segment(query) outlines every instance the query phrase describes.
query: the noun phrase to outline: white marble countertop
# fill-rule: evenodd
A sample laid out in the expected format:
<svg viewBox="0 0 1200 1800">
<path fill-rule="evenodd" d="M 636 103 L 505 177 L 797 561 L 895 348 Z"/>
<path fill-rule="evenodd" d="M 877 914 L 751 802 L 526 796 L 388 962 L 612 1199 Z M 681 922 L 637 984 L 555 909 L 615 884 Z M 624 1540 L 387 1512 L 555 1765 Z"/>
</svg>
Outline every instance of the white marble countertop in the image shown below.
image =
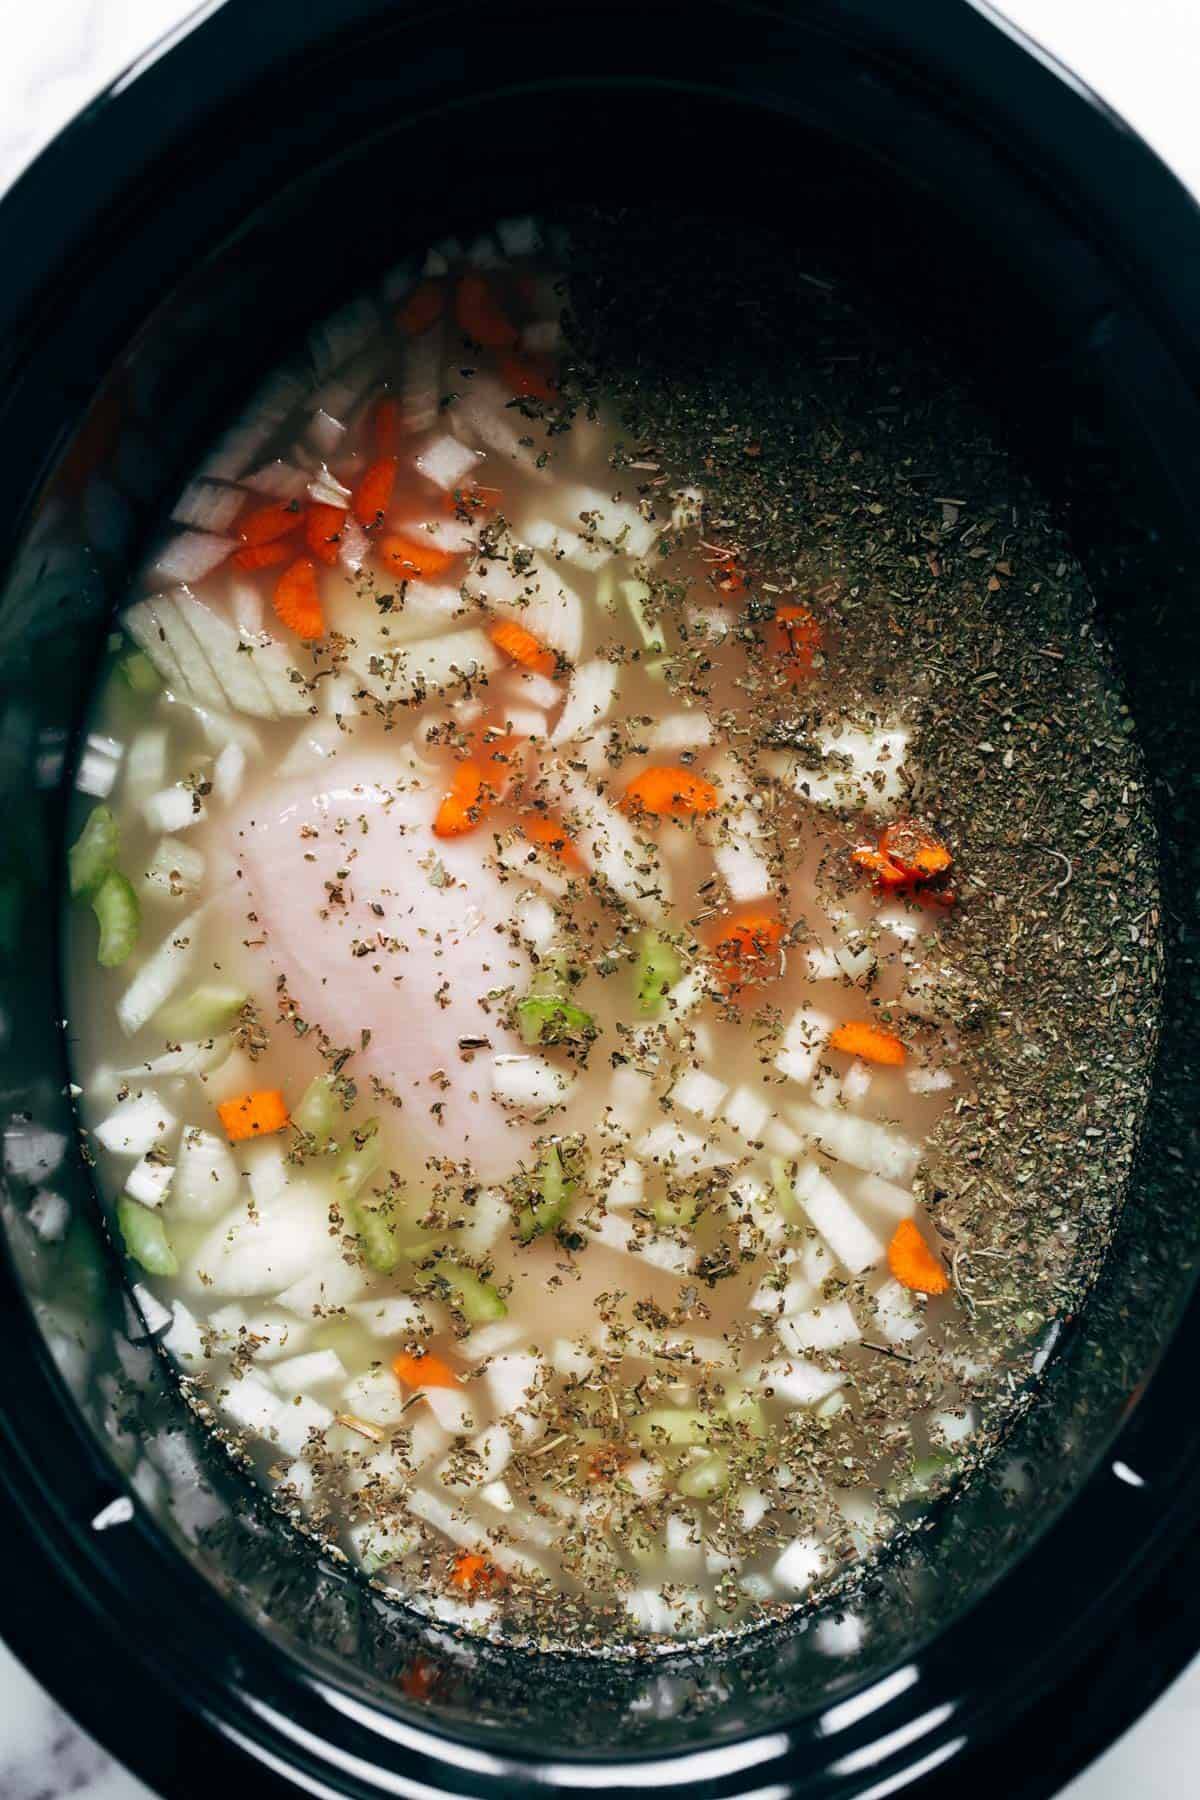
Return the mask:
<svg viewBox="0 0 1200 1800">
<path fill-rule="evenodd" d="M 1200 4 L 1192 0 L 1029 0 L 998 0 L 997 8 L 1078 71 L 1134 125 L 1200 195 L 1200 116 L 1195 108 L 1200 74 Z M 134 57 L 192 13 L 211 9 L 192 0 L 38 0 L 36 7 L 14 3 L 5 9 L 4 55 L 0 60 L 0 192 L 66 121 Z M 109 1757 L 71 1722 L 0 1643 L 0 1800 L 156 1800 L 148 1789 Z M 1200 1658 L 1141 1721 L 1063 1793 L 1063 1800 L 1175 1800 L 1193 1791 L 1200 1752 Z"/>
</svg>

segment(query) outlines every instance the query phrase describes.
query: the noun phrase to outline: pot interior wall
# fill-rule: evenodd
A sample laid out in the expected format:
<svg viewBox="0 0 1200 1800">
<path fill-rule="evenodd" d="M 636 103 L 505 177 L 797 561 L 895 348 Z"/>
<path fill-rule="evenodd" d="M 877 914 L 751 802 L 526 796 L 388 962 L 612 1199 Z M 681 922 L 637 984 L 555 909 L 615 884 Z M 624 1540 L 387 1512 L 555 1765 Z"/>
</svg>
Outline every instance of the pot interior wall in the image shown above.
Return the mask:
<svg viewBox="0 0 1200 1800">
<path fill-rule="evenodd" d="M 14 1264 L 49 1350 L 95 1438 L 92 1485 L 65 1484 L 52 1503 L 76 1532 L 132 1476 L 146 1509 L 128 1535 L 171 1540 L 163 1575 L 207 1619 L 204 1580 L 268 1638 L 361 1699 L 409 1717 L 415 1657 L 434 1669 L 424 1722 L 497 1746 L 534 1733 L 543 1753 L 709 1744 L 818 1711 L 908 1658 L 981 1598 L 1080 1490 L 1146 1381 L 1189 1295 L 1196 1237 L 1187 1169 L 1193 1166 L 1189 931 L 1194 914 L 1195 616 L 1190 543 L 1174 490 L 1184 485 L 1159 351 L 1120 287 L 1052 200 L 1021 180 L 1000 146 L 983 146 L 829 46 L 809 42 L 802 67 L 765 39 L 724 94 L 678 83 L 575 84 L 489 94 L 486 56 L 472 54 L 479 96 L 444 109 L 402 103 L 372 57 L 333 49 L 289 74 L 287 108 L 268 95 L 256 120 L 240 102 L 223 129 L 252 152 L 236 172 L 196 156 L 169 161 L 136 205 L 112 220 L 123 254 L 97 257 L 60 289 L 9 388 L 4 438 L 11 496 L 27 497 L 40 460 L 47 465 L 0 603 L 0 1075 L 4 1102 L 5 1216 Z M 418 1625 L 285 1536 L 234 1469 L 206 1460 L 207 1496 L 155 1434 L 183 1425 L 182 1408 L 148 1351 L 130 1359 L 116 1269 L 75 1143 L 57 993 L 59 833 L 89 678 L 129 570 L 204 445 L 309 323 L 414 246 L 505 212 L 558 210 L 582 199 L 670 209 L 679 193 L 711 215 L 725 256 L 749 221 L 766 224 L 869 293 L 876 310 L 933 339 L 1062 501 L 1106 606 L 1159 797 L 1171 942 L 1164 1048 L 1140 1169 L 1107 1274 L 1087 1313 L 1060 1334 L 1043 1395 L 993 1470 L 847 1600 L 752 1641 L 674 1658 L 667 1674 L 426 1642 Z M 34 1193 L 50 1184 L 69 1199 L 75 1222 L 65 1250 L 39 1244 L 24 1218 Z M 89 1541 L 98 1603 L 128 1580 L 125 1533 Z M 142 1387 L 135 1441 L 109 1384 L 117 1335 Z M 188 256 L 157 213 L 165 202 L 187 209 L 195 222 Z M 4 1329 L 30 1355 L 14 1307 Z M 1080 1533 L 1101 1527 L 1081 1500 Z M 981 1667 L 1012 1649 L 980 1646 Z"/>
</svg>

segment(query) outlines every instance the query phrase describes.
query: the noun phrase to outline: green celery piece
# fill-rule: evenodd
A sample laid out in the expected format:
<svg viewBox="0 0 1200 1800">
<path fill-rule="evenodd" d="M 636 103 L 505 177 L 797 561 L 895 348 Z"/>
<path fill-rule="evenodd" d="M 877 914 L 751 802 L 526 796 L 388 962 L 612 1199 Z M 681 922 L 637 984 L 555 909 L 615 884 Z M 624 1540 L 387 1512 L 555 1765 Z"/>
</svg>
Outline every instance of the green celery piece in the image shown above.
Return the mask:
<svg viewBox="0 0 1200 1800">
<path fill-rule="evenodd" d="M 700 1460 L 687 1465 L 677 1478 L 676 1485 L 680 1493 L 689 1498 L 699 1500 L 711 1497 L 724 1489 L 729 1479 L 729 1468 L 728 1459 L 720 1453 L 712 1453 Z"/>
<path fill-rule="evenodd" d="M 643 1017 L 658 1017 L 664 996 L 683 974 L 682 962 L 676 950 L 668 941 L 651 931 L 645 931 L 640 934 L 634 967 L 635 981 L 635 999 L 638 1011 Z"/>
<path fill-rule="evenodd" d="M 516 1003 L 515 1011 L 522 1041 L 528 1046 L 589 1042 L 595 1035 L 596 1029 L 592 1014 L 562 996 L 531 993 Z"/>
<path fill-rule="evenodd" d="M 165 1008 L 161 1016 L 163 1026 L 168 1032 L 185 1040 L 220 1034 L 231 1027 L 247 1003 L 248 997 L 245 991 L 227 984 L 205 983 L 200 985 L 188 996 Z"/>
<path fill-rule="evenodd" d="M 801 1214 L 795 1198 L 792 1165 L 789 1159 L 779 1156 L 774 1156 L 770 1159 L 771 1191 L 779 1213 L 789 1219 L 796 1220 Z"/>
<path fill-rule="evenodd" d="M 528 1244 L 534 1237 L 556 1228 L 563 1221 L 571 1196 L 571 1185 L 565 1173 L 557 1145 L 551 1145 L 543 1157 L 540 1174 L 542 1199 L 524 1207 L 518 1217 L 517 1228 L 519 1240 Z"/>
<path fill-rule="evenodd" d="M 103 804 L 94 807 L 77 839 L 68 851 L 69 888 L 73 898 L 87 898 L 96 892 L 107 874 L 115 868 L 120 846 L 119 828 L 112 810 Z"/>
<path fill-rule="evenodd" d="M 730 1419 L 745 1426 L 751 1436 L 764 1439 L 768 1434 L 768 1423 L 762 1403 L 757 1397 L 743 1389 L 732 1388 L 725 1391 L 724 1410 Z"/>
<path fill-rule="evenodd" d="M 359 1240 L 363 1256 L 371 1268 L 381 1273 L 391 1273 L 404 1254 L 393 1221 L 369 1197 L 360 1199 L 360 1191 L 378 1168 L 383 1157 L 378 1135 L 378 1120 L 372 1119 L 355 1135 L 350 1144 L 340 1151 L 332 1166 L 335 1196 L 341 1205 L 348 1225 Z"/>
<path fill-rule="evenodd" d="M 116 670 L 132 692 L 143 697 L 151 697 L 160 691 L 163 684 L 160 676 L 147 656 L 139 650 L 133 650 L 118 661 Z"/>
<path fill-rule="evenodd" d="M 301 1131 L 316 1141 L 318 1147 L 324 1147 L 332 1140 L 342 1107 L 334 1084 L 335 1078 L 328 1074 L 320 1074 L 312 1079 L 291 1115 L 292 1123 Z"/>
<path fill-rule="evenodd" d="M 440 1280 L 449 1290 L 453 1300 L 471 1326 L 498 1321 L 507 1316 L 508 1309 L 504 1300 L 495 1287 L 479 1278 L 471 1269 L 449 1260 L 439 1259 L 430 1270 L 422 1272 L 418 1278 L 420 1285 L 431 1285 Z"/>
<path fill-rule="evenodd" d="M 645 1446 L 690 1446 L 706 1444 L 711 1437 L 712 1421 L 707 1413 L 698 1409 L 674 1407 L 651 1408 L 636 1421 L 635 1432 Z"/>
<path fill-rule="evenodd" d="M 660 1228 L 686 1230 L 693 1226 L 698 1215 L 698 1203 L 694 1197 L 687 1196 L 675 1201 L 662 1196 L 653 1202 L 653 1215 Z"/>
<path fill-rule="evenodd" d="M 116 869 L 110 869 L 91 896 L 91 904 L 99 925 L 98 963 L 105 968 L 116 968 L 125 962 L 136 946 L 140 927 L 140 906 L 137 895 L 128 878 Z"/>
<path fill-rule="evenodd" d="M 128 1255 L 150 1274 L 172 1277 L 178 1273 L 179 1264 L 162 1219 L 158 1212 L 123 1194 L 117 1200 L 117 1221 Z"/>
</svg>

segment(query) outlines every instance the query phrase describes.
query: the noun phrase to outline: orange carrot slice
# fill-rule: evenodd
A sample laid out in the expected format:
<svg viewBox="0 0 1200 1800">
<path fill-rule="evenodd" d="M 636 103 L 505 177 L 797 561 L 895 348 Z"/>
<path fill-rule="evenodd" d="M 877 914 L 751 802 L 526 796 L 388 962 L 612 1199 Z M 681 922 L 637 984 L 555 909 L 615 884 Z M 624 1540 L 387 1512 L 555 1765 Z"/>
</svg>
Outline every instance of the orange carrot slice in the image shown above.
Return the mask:
<svg viewBox="0 0 1200 1800">
<path fill-rule="evenodd" d="M 372 430 L 376 457 L 381 458 L 394 457 L 398 453 L 402 436 L 403 415 L 399 403 L 394 397 L 385 395 L 376 403 L 372 423 Z"/>
<path fill-rule="evenodd" d="M 255 546 L 265 544 L 288 535 L 298 529 L 303 521 L 303 510 L 297 501 L 276 501 L 252 507 L 239 518 L 236 529 L 244 545 Z"/>
<path fill-rule="evenodd" d="M 747 591 L 748 583 L 744 570 L 735 558 L 730 558 L 717 565 L 716 576 L 716 585 L 719 592 L 727 599 L 737 598 Z"/>
<path fill-rule="evenodd" d="M 315 564 L 309 557 L 300 557 L 290 564 L 278 578 L 273 598 L 274 611 L 282 623 L 304 640 L 314 640 L 325 636 L 325 623 L 320 601 Z"/>
<path fill-rule="evenodd" d="M 425 1656 L 416 1655 L 399 1676 L 399 1685 L 403 1693 L 410 1699 L 424 1703 L 432 1698 L 440 1681 L 441 1671 L 437 1663 Z"/>
<path fill-rule="evenodd" d="M 784 934 L 784 927 L 779 919 L 768 913 L 750 913 L 725 923 L 712 946 L 718 979 L 729 997 L 736 996 L 746 985 L 770 979 L 781 971 L 780 949 Z"/>
<path fill-rule="evenodd" d="M 883 852 L 868 845 L 861 845 L 851 851 L 851 861 L 859 868 L 873 875 L 881 888 L 896 888 L 906 886 L 908 879 L 905 872 L 892 862 Z"/>
<path fill-rule="evenodd" d="M 459 1377 L 448 1364 L 435 1354 L 427 1352 L 421 1356 L 401 1351 L 393 1360 L 392 1369 L 398 1380 L 408 1387 L 419 1389 L 434 1387 L 454 1388 L 459 1385 Z"/>
<path fill-rule="evenodd" d="M 443 573 L 456 561 L 459 553 L 445 550 L 430 542 L 425 543 L 402 534 L 390 534 L 381 539 L 378 546 L 380 559 L 390 571 L 404 581 L 431 580 Z"/>
<path fill-rule="evenodd" d="M 503 1575 L 499 1568 L 485 1555 L 462 1550 L 455 1555 L 451 1568 L 450 1577 L 451 1584 L 461 1592 L 471 1597 L 478 1597 L 489 1594 L 503 1584 Z"/>
<path fill-rule="evenodd" d="M 514 347 L 518 341 L 519 333 L 505 312 L 493 283 L 480 271 L 469 271 L 461 277 L 456 294 L 456 317 L 461 330 L 472 341 L 488 348 L 507 349 Z"/>
<path fill-rule="evenodd" d="M 361 478 L 353 496 L 353 508 L 357 521 L 369 530 L 380 524 L 390 505 L 398 473 L 398 459 L 393 455 L 382 457 L 370 465 Z"/>
<path fill-rule="evenodd" d="M 243 1094 L 218 1105 L 217 1111 L 230 1142 L 237 1142 L 258 1136 L 270 1135 L 285 1129 L 289 1121 L 289 1115 L 281 1093 L 277 1090 L 261 1090 Z"/>
<path fill-rule="evenodd" d="M 865 1061 L 887 1066 L 902 1066 L 906 1059 L 905 1047 L 898 1037 L 873 1023 L 861 1021 L 851 1021 L 838 1026 L 830 1035 L 829 1047 L 857 1057 Z"/>
<path fill-rule="evenodd" d="M 719 807 L 719 794 L 713 783 L 683 767 L 655 765 L 645 769 L 629 783 L 621 803 L 626 811 L 679 818 L 710 814 Z"/>
<path fill-rule="evenodd" d="M 906 1218 L 897 1227 L 888 1245 L 888 1266 L 895 1279 L 910 1290 L 931 1295 L 939 1295 L 948 1291 L 950 1283 L 945 1270 L 913 1221 Z"/>
<path fill-rule="evenodd" d="M 490 796 L 487 792 L 483 770 L 477 761 L 470 760 L 458 765 L 451 788 L 441 801 L 433 823 L 434 834 L 441 838 L 454 838 L 471 832 L 482 822 L 487 812 Z"/>
<path fill-rule="evenodd" d="M 314 502 L 308 506 L 305 519 L 305 541 L 310 552 L 329 567 L 335 565 L 338 559 L 339 548 L 347 519 L 346 510 L 330 504 Z"/>
<path fill-rule="evenodd" d="M 518 821 L 518 828 L 522 835 L 529 843 L 548 850 L 562 862 L 564 866 L 576 870 L 583 870 L 585 866 L 575 846 L 566 833 L 560 821 L 551 815 L 531 812 L 522 816 Z"/>
<path fill-rule="evenodd" d="M 551 402 L 556 398 L 558 390 L 553 373 L 553 363 L 547 358 L 509 353 L 500 358 L 500 373 L 502 382 L 513 396 Z"/>
<path fill-rule="evenodd" d="M 232 559 L 237 567 L 249 571 L 280 565 L 289 561 L 293 556 L 294 548 L 286 539 L 280 539 L 256 545 L 247 545 L 234 554 Z"/>
<path fill-rule="evenodd" d="M 908 877 L 916 881 L 929 881 L 946 872 L 951 866 L 953 860 L 949 849 L 930 827 L 915 819 L 897 820 L 885 829 L 879 840 L 879 850 Z"/>
<path fill-rule="evenodd" d="M 498 649 L 512 661 L 524 668 L 551 677 L 557 669 L 557 658 L 554 652 L 543 644 L 523 626 L 514 620 L 497 620 L 489 629 L 489 636 Z"/>
<path fill-rule="evenodd" d="M 784 672 L 790 682 L 797 684 L 812 674 L 816 655 L 822 647 L 823 635 L 819 621 L 807 606 L 794 602 L 786 602 L 777 607 L 772 619 L 768 622 L 765 635 L 767 647 L 779 659 Z"/>
<path fill-rule="evenodd" d="M 445 291 L 442 283 L 430 279 L 419 282 L 398 309 L 395 316 L 397 325 L 406 336 L 418 336 L 430 329 L 442 315 L 445 307 Z"/>
</svg>

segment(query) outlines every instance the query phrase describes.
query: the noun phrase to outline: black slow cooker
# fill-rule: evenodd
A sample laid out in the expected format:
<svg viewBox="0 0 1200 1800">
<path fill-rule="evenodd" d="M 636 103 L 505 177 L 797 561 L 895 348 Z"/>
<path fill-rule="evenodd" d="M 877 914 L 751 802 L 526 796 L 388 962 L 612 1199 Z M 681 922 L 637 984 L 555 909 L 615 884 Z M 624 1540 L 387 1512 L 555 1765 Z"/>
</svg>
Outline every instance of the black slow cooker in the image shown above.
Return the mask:
<svg viewBox="0 0 1200 1800">
<path fill-rule="evenodd" d="M 1197 687 L 1200 452 L 1200 221 L 1189 198 L 1140 141 L 1073 81 L 962 0 L 763 0 L 423 3 L 418 0 L 228 0 L 147 56 L 57 140 L 0 205 L 0 546 L 0 1134 L 6 1255 L 0 1274 L 0 1513 L 5 1551 L 2 1633 L 77 1719 L 160 1792 L 419 1796 L 674 1790 L 702 1796 L 1048 1795 L 1126 1726 L 1200 1645 L 1200 1439 L 1193 1397 L 1200 1308 L 1192 1293 L 1200 1230 L 1196 1202 Z M 238 1471 L 198 1442 L 122 1285 L 87 1179 L 72 1109 L 57 968 L 60 840 L 90 673 L 145 539 L 207 441 L 305 326 L 413 246 L 496 215 L 634 192 L 653 157 L 667 159 L 732 240 L 748 219 L 789 231 L 943 346 L 1061 506 L 1104 605 L 1156 790 L 1167 930 L 1165 1021 L 1149 1117 L 1119 1239 L 1091 1302 L 1047 1343 L 1043 1391 L 989 1470 L 871 1573 L 860 1590 L 741 1640 L 648 1662 L 505 1651 L 433 1631 L 288 1534 Z M 47 1244 L 30 1221 L 48 1191 L 70 1205 L 66 1240 Z"/>
</svg>

